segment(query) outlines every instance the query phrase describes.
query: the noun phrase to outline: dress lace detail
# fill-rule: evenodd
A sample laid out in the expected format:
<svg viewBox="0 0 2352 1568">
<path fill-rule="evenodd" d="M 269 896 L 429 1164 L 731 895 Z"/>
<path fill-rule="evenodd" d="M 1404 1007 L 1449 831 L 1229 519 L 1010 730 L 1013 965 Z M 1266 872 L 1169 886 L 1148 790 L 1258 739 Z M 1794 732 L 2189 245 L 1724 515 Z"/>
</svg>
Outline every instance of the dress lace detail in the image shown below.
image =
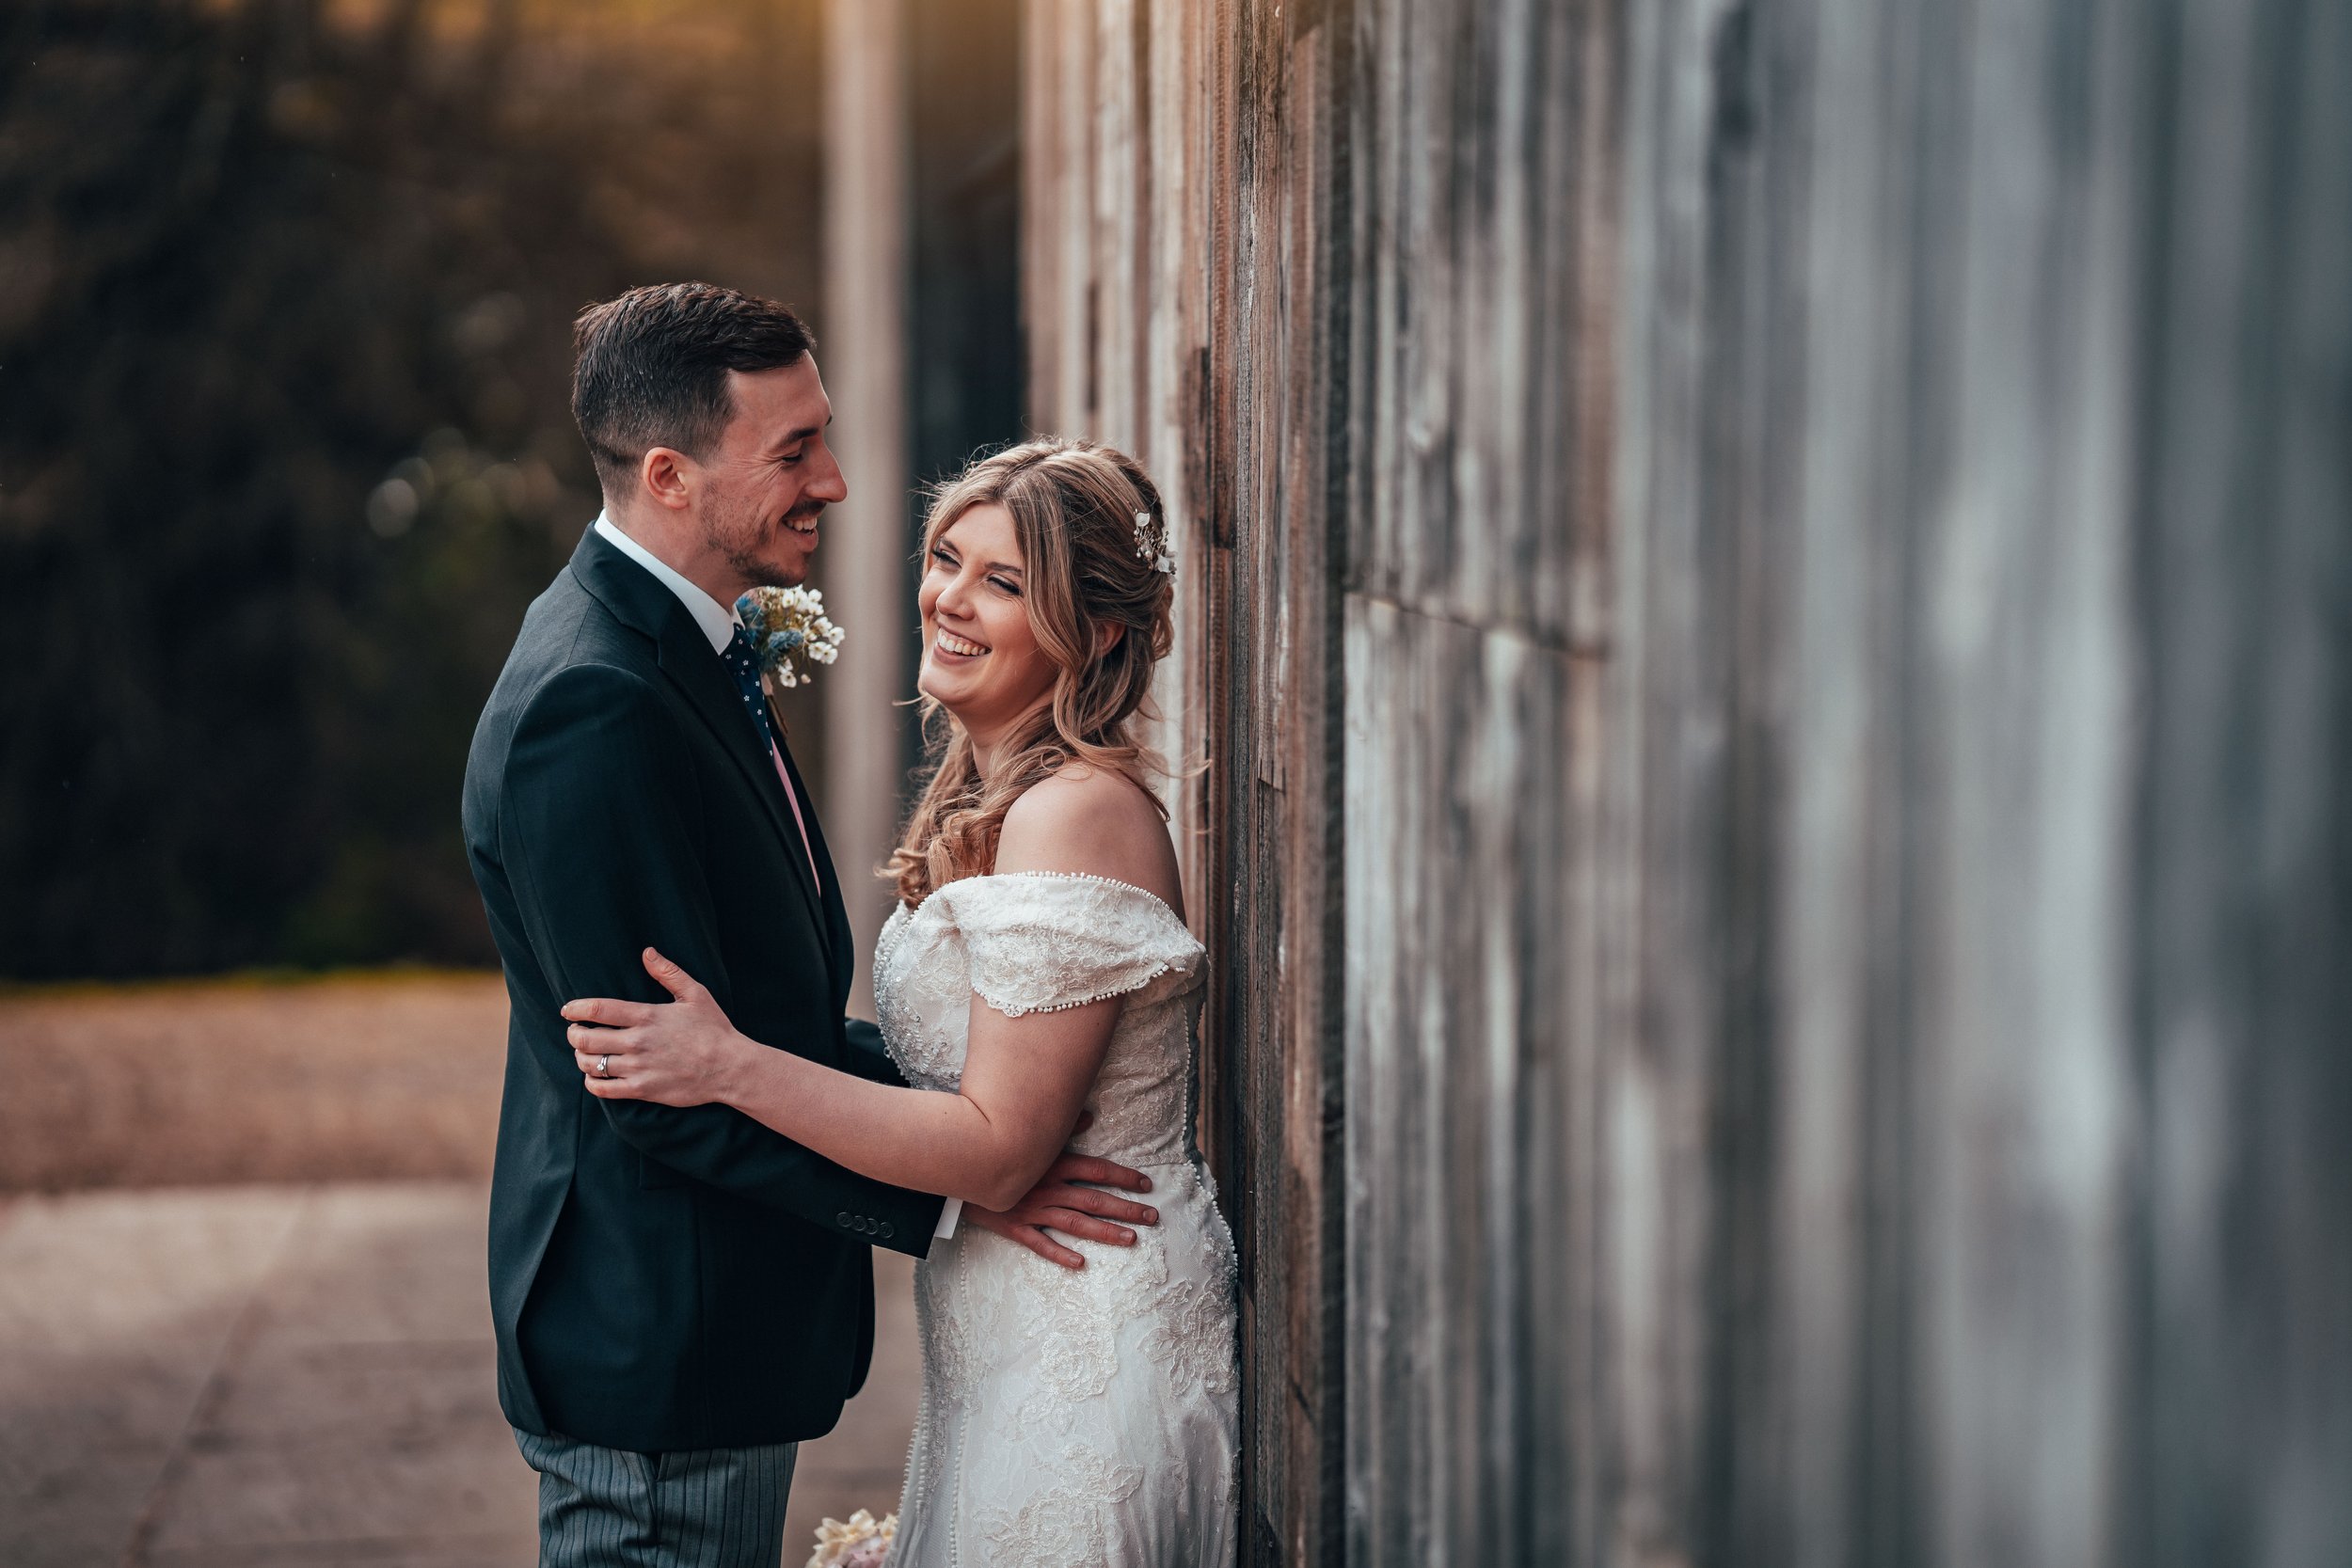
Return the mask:
<svg viewBox="0 0 2352 1568">
<path fill-rule="evenodd" d="M 891 1563 L 899 1568 L 1227 1568 L 1235 1559 L 1234 1263 L 1232 1243 L 1194 1146 L 1188 1116 L 1202 949 L 1167 905 L 1139 888 L 1097 878 L 1027 872 L 969 879 L 938 888 L 920 908 L 895 912 L 876 949 L 876 996 L 886 1044 L 912 1084 L 951 1090 L 960 1079 L 973 1006 L 988 1006 L 1012 1018 L 1120 996 L 1120 1011 L 1088 1105 L 1096 1115 L 1079 1148 L 1152 1172 L 1161 1221 L 1126 1248 L 1063 1239 L 1087 1256 L 1086 1269 L 1066 1271 L 973 1226 L 934 1247 L 917 1270 L 916 1301 L 927 1374 Z"/>
<path fill-rule="evenodd" d="M 1232 1303 L 1198 1283 L 1188 1280 L 1169 1289 L 1146 1350 L 1179 1387 L 1197 1388 L 1219 1399 L 1232 1392 L 1235 1354 Z"/>
<path fill-rule="evenodd" d="M 1144 1483 L 1145 1474 L 1141 1465 L 1113 1464 L 1098 1450 L 1074 1444 L 1060 1453 L 1058 1470 L 1066 1481 L 1030 1494 L 1016 1513 L 993 1506 L 981 1510 L 980 1529 L 992 1549 L 989 1561 L 1011 1568 L 1066 1568 L 1071 1565 L 1108 1561 L 1111 1512 L 1128 1504 Z"/>
</svg>

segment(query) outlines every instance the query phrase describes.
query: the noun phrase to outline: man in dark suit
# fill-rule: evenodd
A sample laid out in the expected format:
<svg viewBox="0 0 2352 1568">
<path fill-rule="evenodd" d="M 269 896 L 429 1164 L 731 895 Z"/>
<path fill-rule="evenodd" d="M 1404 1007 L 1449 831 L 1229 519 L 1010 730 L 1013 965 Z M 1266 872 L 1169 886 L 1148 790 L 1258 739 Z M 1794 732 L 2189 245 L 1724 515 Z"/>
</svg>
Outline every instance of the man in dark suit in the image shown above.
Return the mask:
<svg viewBox="0 0 2352 1568">
<path fill-rule="evenodd" d="M 573 403 L 607 501 L 566 568 L 532 607 L 476 730 L 463 794 L 466 844 L 508 979 L 512 1018 L 492 1196 L 489 1250 L 501 1402 L 541 1481 L 542 1562 L 775 1566 L 796 1443 L 827 1433 L 867 1371 L 873 1335 L 871 1243 L 920 1256 L 960 1220 L 951 1204 L 854 1175 L 723 1106 L 673 1107 L 587 1095 L 558 1008 L 580 995 L 661 999 L 640 959 L 654 945 L 705 982 L 749 1037 L 869 1078 L 898 1082 L 871 1025 L 843 1019 L 854 950 L 836 876 L 805 788 L 760 696 L 755 657 L 732 607 L 748 587 L 803 580 L 825 507 L 848 493 L 824 435 L 831 416 L 805 327 L 785 307 L 703 284 L 639 289 L 581 315 Z M 1070 1156 L 1013 1212 L 960 1216 L 1065 1260 L 1042 1227 L 1115 1243 L 1150 1212 L 1081 1181 L 1142 1189 L 1136 1173 Z"/>
</svg>

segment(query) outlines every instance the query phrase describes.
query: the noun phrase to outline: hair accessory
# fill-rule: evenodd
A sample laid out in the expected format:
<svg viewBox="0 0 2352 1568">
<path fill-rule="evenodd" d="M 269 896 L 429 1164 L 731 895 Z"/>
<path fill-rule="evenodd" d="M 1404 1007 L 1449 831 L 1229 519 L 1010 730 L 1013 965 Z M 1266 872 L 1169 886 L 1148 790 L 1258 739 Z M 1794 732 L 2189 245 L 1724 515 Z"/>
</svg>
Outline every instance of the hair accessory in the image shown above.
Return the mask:
<svg viewBox="0 0 2352 1568">
<path fill-rule="evenodd" d="M 1136 539 L 1138 557 L 1150 562 L 1156 571 L 1171 577 L 1175 574 L 1175 562 L 1167 548 L 1164 539 L 1154 540 L 1150 511 L 1138 511 L 1135 515 Z"/>
</svg>

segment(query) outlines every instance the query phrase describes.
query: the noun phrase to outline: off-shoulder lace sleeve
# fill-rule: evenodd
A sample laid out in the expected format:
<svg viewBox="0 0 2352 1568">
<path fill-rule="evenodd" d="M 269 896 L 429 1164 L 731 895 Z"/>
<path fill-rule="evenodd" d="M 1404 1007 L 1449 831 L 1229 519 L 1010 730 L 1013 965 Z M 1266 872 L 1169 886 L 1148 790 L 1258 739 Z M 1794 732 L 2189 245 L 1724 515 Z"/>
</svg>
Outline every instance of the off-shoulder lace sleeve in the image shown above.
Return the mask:
<svg viewBox="0 0 2352 1568">
<path fill-rule="evenodd" d="M 1146 1001 L 1175 992 L 1199 974 L 1202 949 L 1168 905 L 1148 892 L 1124 882 L 1063 873 L 1007 873 L 951 882 L 934 891 L 964 938 L 972 990 L 1006 1017 L 1072 1007 L 1152 988 Z"/>
</svg>

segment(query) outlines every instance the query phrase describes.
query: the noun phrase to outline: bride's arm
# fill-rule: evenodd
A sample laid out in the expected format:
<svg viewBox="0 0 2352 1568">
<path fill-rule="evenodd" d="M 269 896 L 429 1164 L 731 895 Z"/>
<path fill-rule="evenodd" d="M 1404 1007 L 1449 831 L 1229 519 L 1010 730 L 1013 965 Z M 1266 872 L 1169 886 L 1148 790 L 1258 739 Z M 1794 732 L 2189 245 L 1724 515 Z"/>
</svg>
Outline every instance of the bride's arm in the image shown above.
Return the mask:
<svg viewBox="0 0 2352 1568">
<path fill-rule="evenodd" d="M 723 1102 L 852 1171 L 898 1186 L 962 1198 L 986 1210 L 1009 1210 L 1027 1195 L 1066 1146 L 1102 1061 L 1120 1004 L 1117 998 L 1062 1010 L 1009 1018 L 974 997 L 965 1067 L 959 1093 L 935 1092 L 880 1085 L 752 1040 L 736 1031 L 708 990 L 650 947 L 643 955 L 646 969 L 677 1000 L 663 1006 L 600 998 L 571 1002 L 563 1009 L 587 1088 L 598 1098 L 647 1100 L 670 1105 Z"/>
<path fill-rule="evenodd" d="M 974 995 L 960 1091 L 950 1094 L 880 1085 L 760 1044 L 738 1034 L 704 987 L 649 948 L 645 967 L 678 1000 L 660 1006 L 603 999 L 575 1001 L 563 1009 L 588 1088 L 601 1099 L 646 1099 L 669 1105 L 723 1102 L 853 1171 L 892 1184 L 964 1199 L 983 1210 L 1007 1211 L 1026 1196 L 1066 1145 L 1100 1067 L 1121 1004 L 1119 998 L 1010 1019 Z M 1099 875 L 1158 891 L 1173 902 L 1178 891 L 1168 834 L 1148 797 L 1118 776 L 1073 767 L 1027 791 L 1006 815 L 994 866 L 998 872 L 1052 871 Z M 608 1054 L 612 1078 L 599 1078 L 593 1069 Z"/>
</svg>

